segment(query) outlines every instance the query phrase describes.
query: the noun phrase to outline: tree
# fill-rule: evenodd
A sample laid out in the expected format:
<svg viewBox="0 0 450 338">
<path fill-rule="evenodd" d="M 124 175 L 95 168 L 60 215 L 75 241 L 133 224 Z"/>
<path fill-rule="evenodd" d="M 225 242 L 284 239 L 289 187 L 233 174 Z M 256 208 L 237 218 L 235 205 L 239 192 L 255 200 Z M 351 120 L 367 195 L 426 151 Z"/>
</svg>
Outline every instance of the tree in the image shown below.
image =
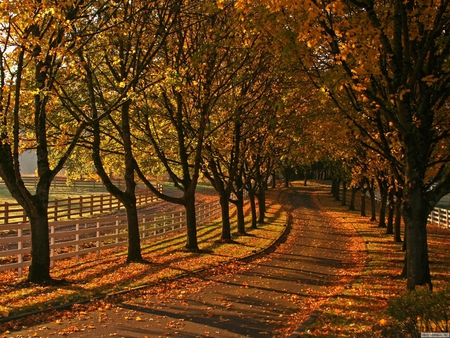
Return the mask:
<svg viewBox="0 0 450 338">
<path fill-rule="evenodd" d="M 107 190 L 124 205 L 127 217 L 128 243 L 127 262 L 142 262 L 138 216 L 136 204 L 135 158 L 133 154 L 132 121 L 137 116 L 133 109 L 133 102 L 139 93 L 139 83 L 145 79 L 146 84 L 156 80 L 149 75 L 151 65 L 165 40 L 171 32 L 171 27 L 180 9 L 179 1 L 139 1 L 129 2 L 125 1 L 118 7 L 110 23 L 111 27 L 98 38 L 99 44 L 89 50 L 79 50 L 79 61 L 83 66 L 83 78 L 89 95 L 88 102 L 93 115 L 92 142 L 92 155 L 96 170 Z M 115 156 L 115 175 L 122 174 L 125 182 L 124 191 L 114 184 L 108 171 L 108 160 Z M 102 47 L 107 53 L 99 57 L 97 52 Z M 107 116 L 103 119 L 98 118 L 101 114 Z"/>
<path fill-rule="evenodd" d="M 206 139 L 215 131 L 214 118 L 215 109 L 219 100 L 228 90 L 237 70 L 246 62 L 235 57 L 233 36 L 237 27 L 237 22 L 230 20 L 228 13 L 234 8 L 219 9 L 214 1 L 196 1 L 188 3 L 173 22 L 175 33 L 165 40 L 158 58 L 158 68 L 154 68 L 162 77 L 157 86 L 144 86 L 143 95 L 136 102 L 135 137 L 137 141 L 135 146 L 158 158 L 176 187 L 182 192 L 181 198 L 159 193 L 147 178 L 148 170 L 136 160 L 135 167 L 142 181 L 161 198 L 167 201 L 183 205 L 186 211 L 187 233 L 186 249 L 191 250 L 198 250 L 195 210 L 195 191 L 203 162 L 202 156 Z"/>
<path fill-rule="evenodd" d="M 98 13 L 104 9 L 105 3 L 101 1 L 67 1 L 63 6 L 55 2 L 26 1 L 13 3 L 5 2 L 0 5 L 1 44 L 0 57 L 0 114 L 1 118 L 0 173 L 11 194 L 24 209 L 30 221 L 31 235 L 31 262 L 27 281 L 38 283 L 54 282 L 50 275 L 50 254 L 47 210 L 51 181 L 62 168 L 73 150 L 88 122 L 82 116 L 68 112 L 55 95 L 55 83 L 63 82 L 73 68 L 73 53 L 87 41 L 73 32 L 92 20 L 96 20 Z M 19 153 L 31 148 L 36 152 L 38 182 L 34 193 L 25 187 L 20 170 Z"/>
<path fill-rule="evenodd" d="M 250 29 L 235 33 L 236 42 L 244 40 L 248 41 L 245 47 L 236 48 L 236 57 L 247 62 L 236 74 L 235 79 L 231 84 L 230 90 L 220 101 L 220 110 L 230 117 L 224 121 L 207 142 L 204 157 L 204 175 L 208 178 L 219 194 L 222 211 L 222 241 L 231 241 L 229 210 L 230 197 L 233 190 L 236 198 L 232 202 L 236 203 L 238 210 L 238 233 L 242 235 L 246 233 L 243 214 L 243 189 L 246 188 L 251 194 L 249 183 L 252 179 L 245 176 L 245 160 L 247 156 L 246 140 L 255 137 L 259 128 L 267 128 L 263 122 L 270 117 L 266 114 L 261 114 L 261 110 L 265 112 L 266 106 L 263 102 L 272 101 L 267 98 L 271 96 L 271 88 L 275 86 L 273 74 L 273 56 L 263 48 L 269 42 L 260 38 L 259 34 L 252 33 Z M 252 213 L 254 209 L 254 199 L 250 199 L 252 203 Z M 241 189 L 233 189 L 237 184 Z"/>
</svg>

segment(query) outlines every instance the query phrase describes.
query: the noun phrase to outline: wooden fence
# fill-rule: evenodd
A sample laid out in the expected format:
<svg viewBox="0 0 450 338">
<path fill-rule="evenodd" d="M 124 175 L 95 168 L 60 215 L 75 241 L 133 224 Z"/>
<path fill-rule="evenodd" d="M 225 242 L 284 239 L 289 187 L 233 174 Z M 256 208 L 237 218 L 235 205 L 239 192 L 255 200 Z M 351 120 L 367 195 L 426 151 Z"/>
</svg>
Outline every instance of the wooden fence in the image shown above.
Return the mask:
<svg viewBox="0 0 450 338">
<path fill-rule="evenodd" d="M 100 181 L 90 180 L 76 180 L 71 183 L 70 188 L 104 188 L 104 184 Z M 59 187 L 66 188 L 68 187 L 67 183 L 67 179 L 63 176 L 57 176 L 52 180 L 51 187 L 53 188 L 57 188 Z M 22 176 L 22 180 L 27 187 L 36 187 L 39 177 L 32 175 L 28 176 Z M 125 183 L 123 179 L 112 179 L 113 183 L 120 188 L 125 187 Z M 0 178 L 0 185 L 5 185 L 4 181 Z M 143 185 L 143 183 L 140 184 Z"/>
<path fill-rule="evenodd" d="M 436 224 L 440 226 L 445 228 L 450 229 L 450 224 L 449 211 L 448 209 L 438 208 L 434 208 L 432 212 L 429 214 L 428 218 L 428 222 L 431 224 Z"/>
<path fill-rule="evenodd" d="M 95 214 L 110 213 L 121 209 L 122 205 L 116 198 L 109 194 L 68 197 L 67 199 L 60 199 L 49 201 L 48 213 L 50 221 L 55 221 L 67 218 L 91 216 Z M 18 203 L 4 203 L 0 205 L 0 224 L 11 224 L 22 223 L 27 221 L 26 213 Z M 137 207 L 157 200 L 157 198 L 149 189 L 136 190 Z M 162 186 L 158 185 L 159 190 L 162 192 Z"/>
<path fill-rule="evenodd" d="M 51 264 L 58 260 L 74 257 L 78 260 L 80 256 L 95 251 L 99 257 L 101 250 L 115 248 L 116 252 L 127 246 L 127 225 L 125 216 L 117 217 L 112 216 L 95 219 L 87 219 L 49 222 L 50 236 Z M 0 271 L 11 270 L 18 270 L 18 275 L 22 276 L 23 268 L 30 265 L 30 246 L 31 240 L 29 222 L 19 224 L 0 225 L 0 245 Z M 185 211 L 180 212 L 173 212 L 143 215 L 139 215 L 139 229 L 142 242 L 156 239 L 172 232 L 177 232 L 186 226 Z M 221 213 L 221 208 L 218 200 L 196 206 L 197 223 L 200 225 L 220 217 Z"/>
</svg>

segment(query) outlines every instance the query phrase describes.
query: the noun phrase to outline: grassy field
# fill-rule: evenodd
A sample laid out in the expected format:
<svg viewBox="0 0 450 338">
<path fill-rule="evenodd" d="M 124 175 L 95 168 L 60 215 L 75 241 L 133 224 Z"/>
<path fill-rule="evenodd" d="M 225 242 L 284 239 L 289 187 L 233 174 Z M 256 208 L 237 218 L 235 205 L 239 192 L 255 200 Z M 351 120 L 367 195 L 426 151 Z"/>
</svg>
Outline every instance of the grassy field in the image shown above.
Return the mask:
<svg viewBox="0 0 450 338">
<path fill-rule="evenodd" d="M 52 187 L 50 191 L 50 200 L 65 199 L 69 196 L 75 197 L 76 196 L 82 196 L 108 194 L 108 193 L 102 184 L 98 182 L 89 185 L 85 185 L 82 187 L 77 187 L 58 185 L 56 188 Z M 9 191 L 2 181 L 0 184 L 0 203 L 17 203 L 15 199 L 11 195 Z M 164 192 L 170 195 L 174 195 L 179 194 L 179 189 L 175 188 L 172 183 L 163 182 L 162 184 Z M 209 193 L 212 189 L 211 185 L 205 182 L 200 182 L 197 187 L 197 193 Z M 145 189 L 145 185 L 141 184 L 136 189 Z M 31 186 L 29 186 L 30 191 L 33 193 L 35 189 Z"/>
</svg>

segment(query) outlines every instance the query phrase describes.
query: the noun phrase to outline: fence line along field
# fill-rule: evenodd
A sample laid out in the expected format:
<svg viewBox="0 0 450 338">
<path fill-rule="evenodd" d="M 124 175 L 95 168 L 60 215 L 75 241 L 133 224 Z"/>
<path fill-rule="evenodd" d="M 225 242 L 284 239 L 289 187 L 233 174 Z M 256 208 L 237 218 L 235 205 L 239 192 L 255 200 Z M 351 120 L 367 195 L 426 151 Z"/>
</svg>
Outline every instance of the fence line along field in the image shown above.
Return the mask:
<svg viewBox="0 0 450 338">
<path fill-rule="evenodd" d="M 74 217 L 88 217 L 98 214 L 114 212 L 120 210 L 122 206 L 119 200 L 107 193 L 101 193 L 99 194 L 93 194 L 74 196 L 69 196 L 66 198 L 60 198 L 49 201 L 48 214 L 49 220 L 54 221 L 73 218 Z M 25 222 L 27 221 L 26 213 L 18 203 L 5 202 L 0 204 L 0 224 L 13 224 Z M 73 190 L 79 191 L 84 189 L 89 192 L 93 189 L 96 191 L 105 191 L 101 183 L 93 181 L 75 181 L 70 188 Z M 158 199 L 152 192 L 147 189 L 141 189 L 136 191 L 137 206 L 145 205 Z M 55 189 L 60 190 L 67 189 L 66 181 L 60 178 L 54 181 L 59 183 L 54 185 Z M 26 177 L 25 180 L 26 185 L 31 186 L 36 184 L 36 177 Z M 124 185 L 123 181 L 116 180 L 116 186 Z M 162 186 L 158 184 L 158 188 L 162 193 Z M 5 184 L 0 180 L 0 186 Z"/>
<path fill-rule="evenodd" d="M 127 243 L 127 225 L 125 216 L 113 216 L 93 219 L 85 219 L 49 222 L 51 259 L 52 264 L 57 260 L 75 257 L 77 261 L 79 256 L 96 251 L 98 256 L 102 250 L 114 248 L 117 252 L 120 247 L 125 247 Z M 17 270 L 20 278 L 23 273 L 23 268 L 29 265 L 30 239 L 29 223 L 17 223 L 19 224 L 0 225 L 0 248 L 0 271 Z M 186 222 L 185 212 L 170 212 L 139 215 L 140 234 L 143 241 L 154 240 L 169 233 L 176 232 L 185 227 Z M 220 217 L 221 209 L 218 200 L 198 205 L 196 209 L 197 221 L 199 225 Z"/>
</svg>

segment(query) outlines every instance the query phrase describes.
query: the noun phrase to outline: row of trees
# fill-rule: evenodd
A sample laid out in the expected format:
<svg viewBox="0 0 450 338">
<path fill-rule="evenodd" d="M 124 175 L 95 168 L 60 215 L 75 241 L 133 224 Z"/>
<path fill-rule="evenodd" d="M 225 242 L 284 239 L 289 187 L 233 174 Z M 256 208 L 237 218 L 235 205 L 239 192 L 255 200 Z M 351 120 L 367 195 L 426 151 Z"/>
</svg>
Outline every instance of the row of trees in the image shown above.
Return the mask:
<svg viewBox="0 0 450 338">
<path fill-rule="evenodd" d="M 23 207 L 30 221 L 31 231 L 31 263 L 28 276 L 29 282 L 51 283 L 47 208 L 51 181 L 63 167 L 71 180 L 81 175 L 94 174 L 101 179 L 107 190 L 121 201 L 125 208 L 128 220 L 128 262 L 142 262 L 135 196 L 136 179 L 142 180 L 159 198 L 185 206 L 187 221 L 187 249 L 198 250 L 195 210 L 195 189 L 201 175 L 209 179 L 220 195 L 223 222 L 222 241 L 231 241 L 229 202 L 235 203 L 238 211 L 238 233 L 245 234 L 243 203 L 243 190 L 249 191 L 253 217 L 252 226 L 264 220 L 265 191 L 268 176 L 274 169 L 278 159 L 289 150 L 286 141 L 290 117 L 284 114 L 283 95 L 285 88 L 280 56 L 270 49 L 271 38 L 256 29 L 250 21 L 242 21 L 232 3 L 224 6 L 213 1 L 156 0 L 151 1 L 29 1 L 5 1 L 1 3 L 0 90 L 1 141 L 0 148 L 0 175 L 13 196 Z M 38 183 L 35 192 L 27 189 L 21 177 L 19 154 L 30 149 L 36 150 Z M 164 171 L 182 192 L 179 198 L 159 192 L 150 178 Z M 112 182 L 112 177 L 124 177 L 126 188 L 120 188 Z M 255 198 L 259 203 L 259 212 L 257 216 Z"/>
<path fill-rule="evenodd" d="M 295 67 L 307 74 L 311 83 L 323 93 L 329 103 L 328 112 L 334 122 L 329 121 L 328 125 L 341 135 L 338 150 L 330 141 L 335 135 L 321 143 L 334 161 L 336 174 L 352 173 L 346 176 L 365 190 L 378 181 L 380 192 L 402 201 L 403 218 L 406 226 L 406 246 L 405 271 L 408 289 L 414 289 L 416 285 L 432 285 L 429 266 L 426 228 L 428 215 L 440 199 L 450 191 L 449 143 L 450 79 L 450 2 L 446 0 L 440 1 L 363 0 L 309 1 L 289 1 L 281 0 L 252 2 L 242 0 L 237 3 L 243 13 L 259 12 L 274 24 L 267 24 Z"/>
<path fill-rule="evenodd" d="M 431 283 L 426 232 L 426 217 L 440 198 L 450 191 L 449 156 L 448 152 L 450 75 L 449 1 L 348 1 L 224 0 L 82 1 L 30 0 L 21 2 L 3 1 L 0 5 L 1 20 L 0 73 L 0 109 L 1 119 L 0 174 L 11 192 L 28 214 L 32 230 L 32 261 L 28 280 L 37 282 L 50 281 L 47 209 L 50 181 L 64 166 L 71 177 L 95 171 L 110 192 L 119 198 L 126 208 L 129 224 L 129 261 L 141 261 L 134 192 L 137 177 L 164 200 L 184 205 L 187 215 L 187 249 L 198 250 L 195 220 L 195 188 L 201 176 L 208 178 L 219 193 L 223 211 L 223 241 L 231 240 L 227 205 L 230 200 L 237 205 L 239 232 L 245 233 L 242 206 L 243 190 L 249 191 L 254 223 L 264 219 L 264 192 L 268 173 L 294 165 L 305 170 L 319 160 L 329 163 L 334 175 L 363 189 L 372 189 L 377 181 L 383 195 L 402 209 L 406 228 L 406 272 L 408 288 Z M 36 149 L 39 181 L 35 192 L 27 190 L 20 176 L 19 154 L 26 149 Z M 159 193 L 149 179 L 164 170 L 183 194 L 178 198 Z M 122 190 L 111 182 L 111 176 L 123 176 L 127 187 Z M 260 215 L 256 216 L 255 197 L 259 200 Z"/>
</svg>

